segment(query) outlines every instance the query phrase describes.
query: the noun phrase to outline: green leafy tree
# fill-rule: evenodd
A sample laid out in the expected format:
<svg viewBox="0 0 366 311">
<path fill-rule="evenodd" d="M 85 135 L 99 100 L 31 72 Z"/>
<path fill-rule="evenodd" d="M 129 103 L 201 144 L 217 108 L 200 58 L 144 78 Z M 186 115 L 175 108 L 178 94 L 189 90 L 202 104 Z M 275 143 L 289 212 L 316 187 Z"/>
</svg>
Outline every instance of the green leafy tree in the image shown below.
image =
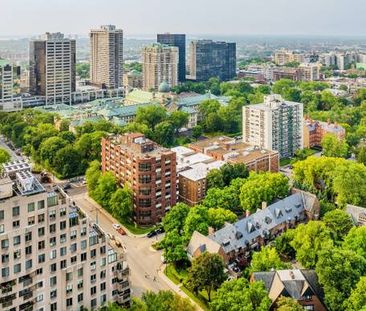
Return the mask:
<svg viewBox="0 0 366 311">
<path fill-rule="evenodd" d="M 359 280 L 361 276 L 365 274 L 366 270 L 366 259 L 350 250 L 335 248 L 326 249 L 319 253 L 319 259 L 316 265 L 316 272 L 318 276 L 320 284 L 322 285 L 325 293 L 325 301 L 330 311 L 336 311 L 347 310 L 342 305 L 346 299 L 350 296 L 352 290 Z"/>
<path fill-rule="evenodd" d="M 224 282 L 220 288 L 217 291 L 215 296 L 210 304 L 210 309 L 213 311 L 224 311 L 222 310 L 231 311 L 268 311 L 272 303 L 263 282 L 257 282 L 249 283 L 245 278 L 237 278 L 239 279 Z"/>
<path fill-rule="evenodd" d="M 202 234 L 207 235 L 208 233 L 208 211 L 205 207 L 200 205 L 196 205 L 190 209 L 186 218 L 184 226 L 184 235 L 187 241 L 189 240 L 195 230 Z"/>
<path fill-rule="evenodd" d="M 339 241 L 343 240 L 345 236 L 346 236 L 353 226 L 353 223 L 351 218 L 347 213 L 342 210 L 338 209 L 334 210 L 326 213 L 323 218 L 323 221 L 328 228 L 331 232 L 334 240 Z"/>
<path fill-rule="evenodd" d="M 176 132 L 177 133 L 179 129 L 180 129 L 185 126 L 186 126 L 189 120 L 189 114 L 185 112 L 181 111 L 175 111 L 170 114 L 169 119 L 170 122 L 173 126 Z"/>
<path fill-rule="evenodd" d="M 154 131 L 153 137 L 155 142 L 156 142 L 161 145 L 168 147 L 174 144 L 174 137 L 175 131 L 173 126 L 170 122 L 166 121 L 162 122 L 157 124 Z"/>
<path fill-rule="evenodd" d="M 291 243 L 294 238 L 295 234 L 295 230 L 293 229 L 289 229 L 283 233 L 275 239 L 274 247 L 275 247 L 278 253 L 279 254 L 283 257 L 287 258 L 288 259 L 294 259 L 296 255 L 296 253 L 294 249 L 291 245 Z"/>
<path fill-rule="evenodd" d="M 296 300 L 290 297 L 281 296 L 278 300 L 276 304 L 277 306 L 276 310 L 279 311 L 303 311 L 304 309 Z"/>
<path fill-rule="evenodd" d="M 224 271 L 224 263 L 221 257 L 216 254 L 212 254 L 205 252 L 197 258 L 193 260 L 192 265 L 188 272 L 187 282 L 187 286 L 191 289 L 197 294 L 199 291 L 204 290 L 207 292 L 208 297 L 208 301 L 211 301 L 211 294 L 212 290 L 218 289 L 222 283 L 226 280 L 227 276 Z"/>
<path fill-rule="evenodd" d="M 339 140 L 335 135 L 331 134 L 326 134 L 323 138 L 321 142 L 321 147 L 322 145 L 324 155 L 330 157 L 343 157 L 343 158 L 347 157 L 349 147 L 345 140 Z"/>
<path fill-rule="evenodd" d="M 4 163 L 6 163 L 10 161 L 11 157 L 10 155 L 5 149 L 1 148 L 0 149 L 0 165 Z"/>
<path fill-rule="evenodd" d="M 56 136 L 54 136 L 44 140 L 41 144 L 39 150 L 39 154 L 40 160 L 48 166 L 53 166 L 55 159 L 56 161 L 56 157 L 57 152 L 68 144 L 68 142 L 61 138 Z"/>
<path fill-rule="evenodd" d="M 358 163 L 362 163 L 362 164 L 366 165 L 366 146 L 361 146 L 356 149 L 356 158 L 358 162 Z"/>
<path fill-rule="evenodd" d="M 267 246 L 268 247 L 262 247 L 260 251 L 258 252 L 254 252 L 252 258 L 250 266 L 250 271 L 252 272 L 271 271 L 272 269 L 276 270 L 287 269 L 291 266 L 290 265 L 282 261 L 277 252 L 275 248 Z"/>
<path fill-rule="evenodd" d="M 226 209 L 220 208 L 211 208 L 209 209 L 208 210 L 208 224 L 216 230 L 220 229 L 224 226 L 225 222 L 233 223 L 237 220 L 237 216 L 231 211 Z"/>
<path fill-rule="evenodd" d="M 164 238 L 160 243 L 161 248 L 162 246 L 163 251 L 163 255 L 165 259 L 167 262 L 176 264 L 180 262 L 183 262 L 187 260 L 186 243 L 186 241 L 184 237 L 179 233 L 177 229 L 174 229 L 166 233 L 166 234 Z"/>
<path fill-rule="evenodd" d="M 52 168 L 57 174 L 61 178 L 68 178 L 76 176 L 83 172 L 84 168 L 80 166 L 82 158 L 79 152 L 73 147 L 68 145 L 61 149 L 57 151 L 52 162 Z"/>
<path fill-rule="evenodd" d="M 244 182 L 241 188 L 240 198 L 241 204 L 244 210 L 248 210 L 252 212 L 256 211 L 260 206 L 262 202 L 270 203 L 276 198 L 282 198 L 288 195 L 289 189 L 288 179 L 283 175 L 279 173 L 271 173 L 268 172 L 264 173 L 251 173 L 247 179 Z"/>
<path fill-rule="evenodd" d="M 76 143 L 76 148 L 80 153 L 85 161 L 88 162 L 95 160 L 100 160 L 101 150 L 101 142 L 102 138 L 106 136 L 106 132 L 99 131 L 95 131 L 97 132 L 83 134 L 80 136 Z"/>
<path fill-rule="evenodd" d="M 173 231 L 175 228 L 179 234 L 183 232 L 183 229 L 185 221 L 190 209 L 189 206 L 183 203 L 178 203 L 170 209 L 163 219 L 163 226 L 165 231 L 168 232 Z"/>
<path fill-rule="evenodd" d="M 104 174 L 98 179 L 98 183 L 97 186 L 92 193 L 93 193 L 93 198 L 103 207 L 110 211 L 110 208 L 109 203 L 113 194 L 116 190 L 117 189 L 116 180 L 112 173 L 108 172 Z"/>
<path fill-rule="evenodd" d="M 109 205 L 113 215 L 114 216 L 118 219 L 125 220 L 129 219 L 131 217 L 133 209 L 133 194 L 131 190 L 129 189 L 127 185 L 126 185 L 122 188 L 118 188 L 111 196 L 109 203 Z"/>
<path fill-rule="evenodd" d="M 366 310 L 366 276 L 362 276 L 356 286 L 352 291 L 350 296 L 346 302 L 345 303 L 345 309 L 349 311 L 362 311 Z"/>
<path fill-rule="evenodd" d="M 75 134 L 69 131 L 62 131 L 58 134 L 58 138 L 59 137 L 64 140 L 71 144 L 75 142 L 76 139 Z"/>
<path fill-rule="evenodd" d="M 329 249 L 333 248 L 333 242 L 331 238 L 331 234 L 329 230 L 323 222 L 317 221 L 311 221 L 306 224 L 301 224 L 295 229 L 294 233 L 294 237 L 290 244 L 296 251 L 296 259 L 305 267 L 309 269 L 314 268 L 319 259 L 319 255 L 320 251 Z"/>
<path fill-rule="evenodd" d="M 141 123 L 146 125 L 153 130 L 154 130 L 156 125 L 163 121 L 167 119 L 167 113 L 165 109 L 163 107 L 155 105 L 148 105 L 150 106 L 142 107 L 138 108 L 135 121 L 137 123 Z"/>
<path fill-rule="evenodd" d="M 90 64 L 88 63 L 79 63 L 77 64 L 76 65 L 76 73 L 81 79 L 85 79 L 89 78 L 90 72 Z"/>
<path fill-rule="evenodd" d="M 239 163 L 233 164 L 229 163 L 225 163 L 220 169 L 220 170 L 222 174 L 223 181 L 225 186 L 229 185 L 233 179 L 240 178 L 247 178 L 249 175 L 248 169 L 244 163 Z"/>
<path fill-rule="evenodd" d="M 343 247 L 343 248 L 351 250 L 357 253 L 362 256 L 366 259 L 366 226 L 361 226 L 359 227 L 354 227 L 349 231 L 344 240 Z"/>
<path fill-rule="evenodd" d="M 223 179 L 223 175 L 220 169 L 213 169 L 209 171 L 206 177 L 207 185 L 207 189 L 216 188 L 221 188 L 225 186 L 225 184 Z"/>
<path fill-rule="evenodd" d="M 196 139 L 197 139 L 202 136 L 203 132 L 202 126 L 198 125 L 197 125 L 193 127 L 192 130 L 192 137 Z"/>
<path fill-rule="evenodd" d="M 87 187 L 89 195 L 93 197 L 93 192 L 96 188 L 98 184 L 99 179 L 101 176 L 102 175 L 101 170 L 101 165 L 99 161 L 95 160 L 89 164 L 89 168 L 86 171 L 86 177 Z"/>
</svg>

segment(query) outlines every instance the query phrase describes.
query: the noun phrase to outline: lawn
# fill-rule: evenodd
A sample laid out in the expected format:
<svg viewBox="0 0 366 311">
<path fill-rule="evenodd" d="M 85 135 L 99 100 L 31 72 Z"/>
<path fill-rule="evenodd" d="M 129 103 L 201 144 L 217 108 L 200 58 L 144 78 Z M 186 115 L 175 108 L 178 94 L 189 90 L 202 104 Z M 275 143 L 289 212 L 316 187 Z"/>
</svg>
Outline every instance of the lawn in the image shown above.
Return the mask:
<svg viewBox="0 0 366 311">
<path fill-rule="evenodd" d="M 141 227 L 135 224 L 130 221 L 122 220 L 124 221 L 119 220 L 121 224 L 125 227 L 133 234 L 139 235 L 146 234 L 152 230 L 156 228 L 156 226 L 145 227 Z"/>
<path fill-rule="evenodd" d="M 187 277 L 188 273 L 187 269 L 176 269 L 175 265 L 169 264 L 168 264 L 164 272 L 166 275 L 173 283 L 177 285 L 181 283 L 184 283 L 184 281 Z M 204 291 L 202 291 L 196 296 L 187 288 L 183 285 L 181 285 L 180 288 L 183 291 L 194 301 L 204 310 L 209 310 L 208 306 L 208 302 L 207 293 Z M 215 292 L 212 292 L 211 296 L 214 297 Z"/>
<path fill-rule="evenodd" d="M 303 149 L 297 152 L 297 154 L 292 158 L 286 158 L 280 159 L 280 167 L 285 166 L 287 165 L 296 163 L 298 161 L 304 160 L 308 157 L 313 155 L 318 152 L 317 150 L 306 148 Z"/>
</svg>

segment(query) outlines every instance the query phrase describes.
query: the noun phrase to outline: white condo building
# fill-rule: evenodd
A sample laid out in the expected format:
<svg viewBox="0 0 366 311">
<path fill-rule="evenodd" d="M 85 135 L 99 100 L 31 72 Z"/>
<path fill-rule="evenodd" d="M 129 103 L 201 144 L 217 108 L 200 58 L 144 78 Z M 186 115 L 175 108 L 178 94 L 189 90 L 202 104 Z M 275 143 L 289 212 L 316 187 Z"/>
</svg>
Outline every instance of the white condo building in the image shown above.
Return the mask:
<svg viewBox="0 0 366 311">
<path fill-rule="evenodd" d="M 0 271 L 0 310 L 7 311 L 29 310 L 44 311 L 76 311 L 84 309 L 95 310 L 109 302 L 117 302 L 123 305 L 128 305 L 130 300 L 129 270 L 124 258 L 123 248 L 117 248 L 97 224 L 93 223 L 84 213 L 61 189 L 41 184 L 30 171 L 29 165 L 21 160 L 4 165 L 3 175 L 0 179 L 0 254 L 1 258 Z"/>
<path fill-rule="evenodd" d="M 20 67 L 11 65 L 7 60 L 0 59 L 0 111 L 4 111 L 7 112 L 21 110 L 22 108 L 22 99 L 20 95 L 20 87 L 19 83 L 20 75 Z"/>
<path fill-rule="evenodd" d="M 91 30 L 90 34 L 91 54 L 91 60 L 90 62 L 91 66 L 90 71 L 92 84 L 96 85 L 103 88 L 115 89 L 123 86 L 123 29 L 116 29 L 116 26 L 112 25 L 100 26 L 100 29 Z"/>
<path fill-rule="evenodd" d="M 299 103 L 286 101 L 279 95 L 270 95 L 265 97 L 264 103 L 253 105 L 243 106 L 243 141 L 262 148 L 278 151 L 283 159 L 284 158 L 293 156 L 296 150 L 303 148 L 303 104 Z"/>
</svg>

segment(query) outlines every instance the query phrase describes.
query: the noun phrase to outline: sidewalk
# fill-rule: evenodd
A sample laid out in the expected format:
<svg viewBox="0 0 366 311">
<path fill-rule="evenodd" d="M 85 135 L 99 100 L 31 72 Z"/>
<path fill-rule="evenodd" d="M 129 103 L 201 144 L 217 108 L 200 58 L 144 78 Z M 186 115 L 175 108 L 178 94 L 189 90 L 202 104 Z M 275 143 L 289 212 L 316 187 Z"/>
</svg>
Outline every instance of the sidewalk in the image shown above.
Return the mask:
<svg viewBox="0 0 366 311">
<path fill-rule="evenodd" d="M 166 267 L 166 266 L 164 263 L 160 268 L 158 272 L 159 277 L 176 293 L 182 297 L 185 298 L 189 299 L 194 306 L 195 306 L 196 310 L 201 311 L 203 311 L 203 309 L 194 301 L 183 291 L 179 287 L 183 284 L 178 284 L 178 285 L 174 283 L 165 275 L 164 271 Z"/>
</svg>

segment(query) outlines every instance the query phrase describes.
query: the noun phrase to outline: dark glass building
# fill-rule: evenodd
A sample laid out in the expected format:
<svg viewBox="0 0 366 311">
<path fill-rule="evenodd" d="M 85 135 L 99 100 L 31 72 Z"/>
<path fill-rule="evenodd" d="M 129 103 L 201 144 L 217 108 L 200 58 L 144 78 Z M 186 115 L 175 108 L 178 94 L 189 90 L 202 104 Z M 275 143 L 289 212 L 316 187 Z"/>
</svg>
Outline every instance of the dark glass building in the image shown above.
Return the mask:
<svg viewBox="0 0 366 311">
<path fill-rule="evenodd" d="M 164 34 L 157 34 L 157 42 L 161 44 L 178 47 L 179 51 L 178 76 L 178 81 L 180 82 L 184 82 L 186 78 L 186 35 L 184 34 L 174 34 L 166 33 Z"/>
<path fill-rule="evenodd" d="M 227 81 L 233 79 L 236 75 L 236 43 L 218 42 L 210 40 L 199 40 L 197 41 L 192 41 L 190 45 L 190 79 L 198 81 L 207 81 L 213 77 L 219 78 L 222 81 Z"/>
</svg>

